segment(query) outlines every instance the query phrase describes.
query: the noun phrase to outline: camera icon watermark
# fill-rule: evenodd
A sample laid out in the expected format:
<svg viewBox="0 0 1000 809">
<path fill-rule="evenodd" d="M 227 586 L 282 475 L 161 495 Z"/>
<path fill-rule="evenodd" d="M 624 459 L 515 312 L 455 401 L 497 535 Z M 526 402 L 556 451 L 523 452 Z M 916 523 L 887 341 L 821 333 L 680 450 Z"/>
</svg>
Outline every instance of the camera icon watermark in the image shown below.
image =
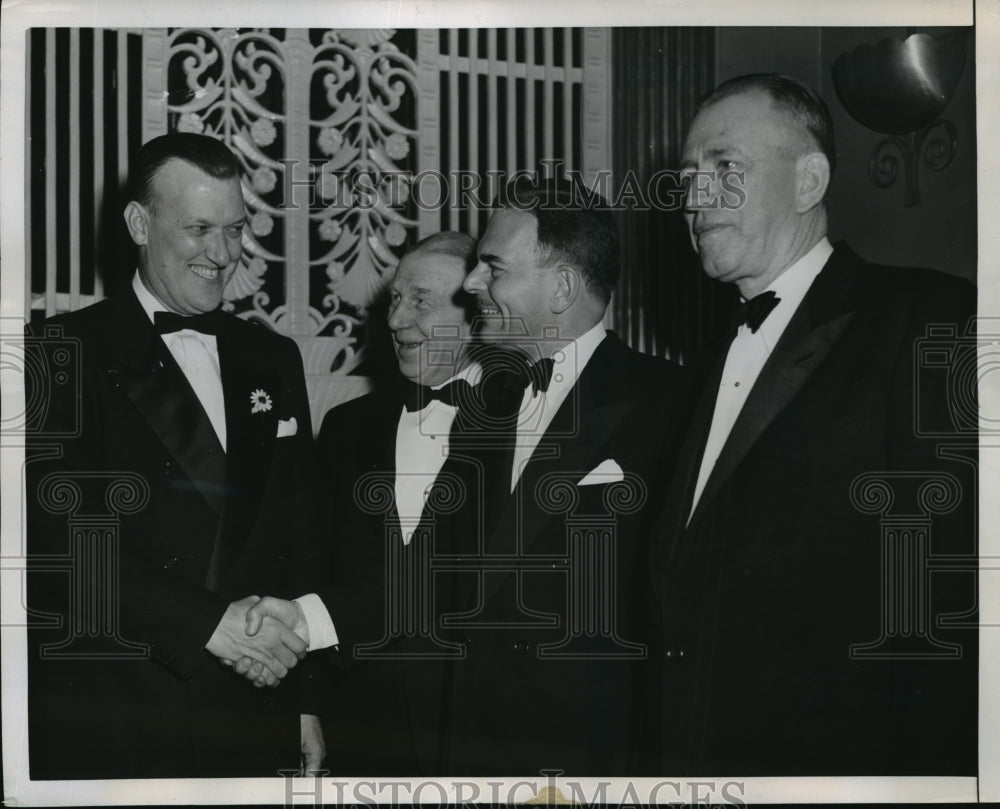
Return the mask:
<svg viewBox="0 0 1000 809">
<path fill-rule="evenodd" d="M 16 412 L 4 412 L 0 418 L 0 428 L 5 436 L 31 436 L 36 439 L 64 439 L 79 436 L 81 428 L 80 395 L 81 391 L 81 347 L 79 339 L 64 336 L 62 327 L 47 325 L 41 334 L 0 332 L 0 363 L 12 379 L 20 375 L 24 388 L 24 407 Z M 60 408 L 54 407 L 57 400 L 65 406 Z"/>
<path fill-rule="evenodd" d="M 949 323 L 928 324 L 925 336 L 916 341 L 914 355 L 914 427 L 916 436 L 943 439 L 967 438 L 973 441 L 980 430 L 990 433 L 1000 432 L 1000 412 L 991 413 L 982 409 L 978 390 L 990 374 L 1000 370 L 1000 322 L 990 332 L 982 333 L 984 322 L 972 319 L 966 324 Z"/>
</svg>

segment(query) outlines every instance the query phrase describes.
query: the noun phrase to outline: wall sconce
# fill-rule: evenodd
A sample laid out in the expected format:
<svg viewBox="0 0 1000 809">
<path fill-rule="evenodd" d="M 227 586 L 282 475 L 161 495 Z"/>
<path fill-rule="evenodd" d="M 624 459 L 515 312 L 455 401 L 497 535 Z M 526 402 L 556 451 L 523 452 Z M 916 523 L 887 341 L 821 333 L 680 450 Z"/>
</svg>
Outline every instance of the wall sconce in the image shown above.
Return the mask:
<svg viewBox="0 0 1000 809">
<path fill-rule="evenodd" d="M 904 206 L 913 206 L 920 203 L 918 175 L 921 160 L 928 170 L 942 171 L 950 164 L 958 148 L 958 132 L 952 122 L 938 117 L 952 97 L 964 67 L 967 49 L 967 31 L 936 37 L 922 33 L 912 34 L 904 40 L 886 38 L 875 45 L 864 44 L 838 57 L 831 69 L 835 88 L 842 105 L 853 118 L 868 128 L 887 136 L 876 145 L 869 160 L 869 178 L 879 189 L 894 185 L 902 165 L 904 185 Z"/>
</svg>

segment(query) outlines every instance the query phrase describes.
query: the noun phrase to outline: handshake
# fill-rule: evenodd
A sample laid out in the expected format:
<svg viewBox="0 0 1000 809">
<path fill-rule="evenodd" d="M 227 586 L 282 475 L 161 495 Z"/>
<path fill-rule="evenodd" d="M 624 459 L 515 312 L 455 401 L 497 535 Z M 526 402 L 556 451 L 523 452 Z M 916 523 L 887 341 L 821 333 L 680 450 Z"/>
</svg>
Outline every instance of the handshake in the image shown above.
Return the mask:
<svg viewBox="0 0 1000 809">
<path fill-rule="evenodd" d="M 309 646 L 309 630 L 303 611 L 296 602 L 269 597 L 250 596 L 230 604 L 205 647 L 212 654 L 224 665 L 231 666 L 236 673 L 245 677 L 258 687 L 278 685 L 280 681 L 297 662 L 305 657 Z"/>
</svg>

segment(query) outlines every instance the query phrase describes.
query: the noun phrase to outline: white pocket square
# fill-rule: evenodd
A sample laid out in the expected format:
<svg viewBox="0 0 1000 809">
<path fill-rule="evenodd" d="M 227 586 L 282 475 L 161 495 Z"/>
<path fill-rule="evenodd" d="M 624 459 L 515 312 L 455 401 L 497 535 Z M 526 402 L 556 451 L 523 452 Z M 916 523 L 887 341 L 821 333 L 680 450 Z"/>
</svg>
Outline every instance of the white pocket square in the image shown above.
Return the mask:
<svg viewBox="0 0 1000 809">
<path fill-rule="evenodd" d="M 295 417 L 291 417 L 289 420 L 278 420 L 276 437 L 280 438 L 293 436 L 297 434 L 297 422 Z"/>
<path fill-rule="evenodd" d="M 582 479 L 576 484 L 580 486 L 606 484 L 622 481 L 624 477 L 623 471 L 617 462 L 612 459 L 606 459 L 593 469 Z"/>
</svg>

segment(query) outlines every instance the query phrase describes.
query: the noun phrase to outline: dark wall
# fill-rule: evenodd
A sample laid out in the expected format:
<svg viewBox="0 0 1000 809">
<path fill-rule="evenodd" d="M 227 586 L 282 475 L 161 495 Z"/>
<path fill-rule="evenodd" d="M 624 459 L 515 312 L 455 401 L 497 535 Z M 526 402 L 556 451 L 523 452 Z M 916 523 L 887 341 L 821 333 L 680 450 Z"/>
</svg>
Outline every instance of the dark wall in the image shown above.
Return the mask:
<svg viewBox="0 0 1000 809">
<path fill-rule="evenodd" d="M 874 45 L 886 37 L 904 38 L 913 31 L 902 28 L 721 28 L 717 29 L 716 56 L 718 81 L 751 72 L 785 72 L 813 85 L 829 105 L 836 130 L 839 163 L 829 196 L 830 238 L 847 240 L 863 257 L 881 263 L 928 266 L 975 280 L 977 254 L 976 199 L 975 80 L 973 44 L 970 30 L 968 55 L 956 91 L 941 116 L 956 125 L 959 148 L 951 164 L 940 173 L 918 166 L 920 204 L 904 208 L 902 178 L 886 190 L 875 187 L 868 178 L 869 157 L 883 136 L 855 121 L 840 104 L 830 70 L 837 56 L 864 43 Z M 918 29 L 922 33 L 944 34 L 943 29 Z"/>
<path fill-rule="evenodd" d="M 612 324 L 624 340 L 638 350 L 683 361 L 715 338 L 730 318 L 736 294 L 704 276 L 692 247 L 680 203 L 671 204 L 670 181 L 657 183 L 658 173 L 678 168 L 683 141 L 700 98 L 714 86 L 714 28 L 614 28 L 613 33 L 613 131 L 615 188 L 636 188 L 644 198 L 640 204 L 628 204 L 624 194 L 615 205 L 623 253 L 622 277 L 612 304 Z"/>
</svg>

